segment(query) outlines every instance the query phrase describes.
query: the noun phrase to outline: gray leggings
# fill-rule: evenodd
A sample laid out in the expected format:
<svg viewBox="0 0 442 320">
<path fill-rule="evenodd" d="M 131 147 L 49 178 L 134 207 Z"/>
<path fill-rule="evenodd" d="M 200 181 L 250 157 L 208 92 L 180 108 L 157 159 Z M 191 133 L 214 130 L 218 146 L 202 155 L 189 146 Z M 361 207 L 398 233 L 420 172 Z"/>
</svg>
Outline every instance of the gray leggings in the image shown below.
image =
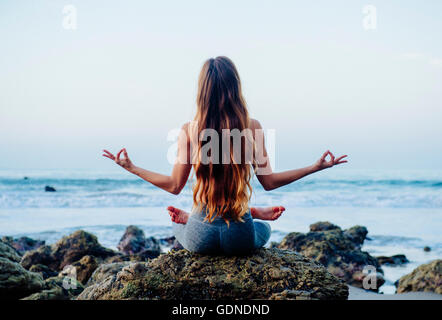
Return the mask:
<svg viewBox="0 0 442 320">
<path fill-rule="evenodd" d="M 234 255 L 247 254 L 257 248 L 263 247 L 270 238 L 271 230 L 269 223 L 258 221 L 254 221 L 249 210 L 243 217 L 244 222 L 237 222 L 230 220 L 229 227 L 221 217 L 216 217 L 212 223 L 204 220 L 205 215 L 199 212 L 192 212 L 189 217 L 187 225 L 172 223 L 173 231 L 176 238 L 181 245 L 189 251 L 207 254 L 219 254 Z"/>
</svg>

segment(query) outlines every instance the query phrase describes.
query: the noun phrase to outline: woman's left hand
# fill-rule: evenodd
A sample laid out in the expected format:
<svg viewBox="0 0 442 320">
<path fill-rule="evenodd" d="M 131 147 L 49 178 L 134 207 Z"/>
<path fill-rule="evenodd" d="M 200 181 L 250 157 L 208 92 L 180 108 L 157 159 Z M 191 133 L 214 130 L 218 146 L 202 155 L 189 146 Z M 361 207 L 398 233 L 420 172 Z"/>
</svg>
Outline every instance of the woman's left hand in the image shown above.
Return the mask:
<svg viewBox="0 0 442 320">
<path fill-rule="evenodd" d="M 125 147 L 118 152 L 117 156 L 115 156 L 107 150 L 103 150 L 104 154 L 102 155 L 116 162 L 115 163 L 119 165 L 125 169 L 129 171 L 132 171 L 135 167 L 129 158 Z M 122 152 L 124 154 L 124 158 L 119 159 Z"/>
<path fill-rule="evenodd" d="M 339 157 L 335 159 L 334 155 L 328 150 L 322 155 L 322 157 L 313 165 L 314 171 L 318 171 L 335 166 L 336 165 L 348 162 L 347 160 L 341 160 L 347 156 L 348 155 L 344 155 Z M 330 160 L 326 161 L 327 154 L 328 155 L 330 155 Z"/>
</svg>

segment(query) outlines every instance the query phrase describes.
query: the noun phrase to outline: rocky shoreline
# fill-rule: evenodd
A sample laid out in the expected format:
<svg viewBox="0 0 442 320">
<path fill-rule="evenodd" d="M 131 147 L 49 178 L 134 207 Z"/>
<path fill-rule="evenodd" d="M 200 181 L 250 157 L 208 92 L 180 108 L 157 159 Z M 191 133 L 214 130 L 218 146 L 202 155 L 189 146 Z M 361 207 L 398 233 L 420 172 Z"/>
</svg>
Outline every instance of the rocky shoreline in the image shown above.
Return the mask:
<svg viewBox="0 0 442 320">
<path fill-rule="evenodd" d="M 101 246 L 95 235 L 81 230 L 64 237 L 52 245 L 25 237 L 17 239 L 3 237 L 0 242 L 0 299 L 51 300 L 77 299 L 82 300 L 113 299 L 276 299 L 342 300 L 348 298 L 349 292 L 348 286 L 367 289 L 377 292 L 384 282 L 382 264 L 395 265 L 409 262 L 405 256 L 374 257 L 360 249 L 367 237 L 368 230 L 361 225 L 344 230 L 329 222 L 318 222 L 311 225 L 308 233 L 292 232 L 279 243 L 272 243 L 269 249 L 263 248 L 243 257 L 205 256 L 183 250 L 173 237 L 162 239 L 146 237 L 143 231 L 135 226 L 128 226 L 115 251 Z M 442 294 L 442 260 L 436 260 L 422 266 L 397 281 L 397 293 L 416 292 L 430 292 Z M 162 248 L 166 248 L 168 252 L 162 254 Z"/>
</svg>

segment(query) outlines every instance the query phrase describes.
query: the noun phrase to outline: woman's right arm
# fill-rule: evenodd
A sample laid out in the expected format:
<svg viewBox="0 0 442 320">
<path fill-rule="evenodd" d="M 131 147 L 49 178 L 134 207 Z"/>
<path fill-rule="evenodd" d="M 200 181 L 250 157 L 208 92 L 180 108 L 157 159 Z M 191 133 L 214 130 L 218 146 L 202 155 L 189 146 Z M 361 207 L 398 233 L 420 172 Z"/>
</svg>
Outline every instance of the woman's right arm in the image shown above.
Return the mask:
<svg viewBox="0 0 442 320">
<path fill-rule="evenodd" d="M 133 164 L 129 157 L 125 148 L 121 149 L 115 157 L 111 152 L 104 150 L 104 156 L 112 160 L 117 164 L 131 173 L 138 176 L 144 180 L 166 191 L 176 195 L 179 194 L 184 187 L 188 179 L 192 167 L 190 161 L 190 144 L 187 133 L 188 124 L 186 124 L 182 127 L 182 131 L 178 139 L 178 149 L 177 160 L 173 167 L 171 175 L 165 175 L 144 169 Z M 122 153 L 125 157 L 120 157 Z"/>
<path fill-rule="evenodd" d="M 335 159 L 334 156 L 328 149 L 317 162 L 312 165 L 303 168 L 290 170 L 276 173 L 272 171 L 269 158 L 265 146 L 264 137 L 260 137 L 262 138 L 257 140 L 261 142 L 256 144 L 256 154 L 260 155 L 260 159 L 256 159 L 258 163 L 255 168 L 258 180 L 266 191 L 272 190 L 291 183 L 313 173 L 339 164 L 346 163 L 348 160 L 341 160 L 348 155 L 344 155 Z M 262 134 L 262 125 L 256 120 L 252 120 L 252 124 L 251 126 L 256 138 L 256 134 Z M 331 159 L 327 162 L 326 158 L 329 154 Z M 258 129 L 258 132 L 254 131 Z"/>
</svg>

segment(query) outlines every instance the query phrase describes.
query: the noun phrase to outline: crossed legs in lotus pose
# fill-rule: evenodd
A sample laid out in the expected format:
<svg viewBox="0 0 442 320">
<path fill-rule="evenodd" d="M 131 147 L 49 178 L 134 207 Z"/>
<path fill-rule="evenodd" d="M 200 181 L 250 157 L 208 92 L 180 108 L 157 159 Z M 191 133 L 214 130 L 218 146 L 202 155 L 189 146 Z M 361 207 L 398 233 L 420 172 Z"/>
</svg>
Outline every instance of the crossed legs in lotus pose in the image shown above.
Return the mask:
<svg viewBox="0 0 442 320">
<path fill-rule="evenodd" d="M 270 220 L 272 221 L 278 219 L 285 210 L 285 208 L 281 206 L 276 206 L 274 207 L 264 207 L 266 208 L 258 207 L 254 207 L 250 208 L 250 213 L 251 211 L 252 218 L 256 219 L 265 220 Z M 189 216 L 189 213 L 181 209 L 173 207 L 172 205 L 167 208 L 169 214 L 171 218 L 174 223 L 182 224 L 186 224 Z"/>
</svg>

